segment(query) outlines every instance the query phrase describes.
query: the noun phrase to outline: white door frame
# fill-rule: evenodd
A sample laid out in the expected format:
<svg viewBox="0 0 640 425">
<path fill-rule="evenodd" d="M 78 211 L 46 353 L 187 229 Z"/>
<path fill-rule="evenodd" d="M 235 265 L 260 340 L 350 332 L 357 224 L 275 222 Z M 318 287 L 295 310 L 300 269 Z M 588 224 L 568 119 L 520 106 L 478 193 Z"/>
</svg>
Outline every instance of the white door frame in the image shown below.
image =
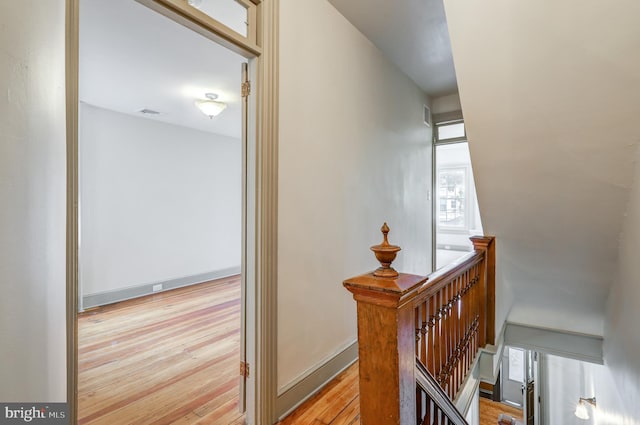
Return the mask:
<svg viewBox="0 0 640 425">
<path fill-rule="evenodd" d="M 243 2 L 250 6 L 249 21 L 255 24 L 248 32 L 248 37 L 236 37 L 222 24 L 189 7 L 186 0 L 136 0 L 248 58 L 253 94 L 249 99 L 247 159 L 247 211 L 255 211 L 247 216 L 246 277 L 248 283 L 246 292 L 247 312 L 246 357 L 250 365 L 250 374 L 246 384 L 247 418 L 248 425 L 271 425 L 276 419 L 275 405 L 277 390 L 277 331 L 276 327 L 277 289 L 277 188 L 278 130 L 278 86 L 279 0 L 247 0 Z M 67 401 L 69 405 L 71 424 L 77 423 L 78 369 L 77 355 L 78 341 L 77 337 L 79 226 L 78 163 L 79 6 L 80 0 L 66 0 L 66 109 L 67 143 L 67 227 L 66 296 L 67 340 Z"/>
</svg>

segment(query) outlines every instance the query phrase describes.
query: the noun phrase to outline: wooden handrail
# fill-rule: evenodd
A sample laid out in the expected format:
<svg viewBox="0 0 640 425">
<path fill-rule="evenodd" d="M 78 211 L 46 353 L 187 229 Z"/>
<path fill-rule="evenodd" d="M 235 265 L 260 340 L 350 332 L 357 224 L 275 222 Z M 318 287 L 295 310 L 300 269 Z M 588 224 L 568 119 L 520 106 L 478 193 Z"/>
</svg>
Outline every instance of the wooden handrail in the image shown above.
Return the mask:
<svg viewBox="0 0 640 425">
<path fill-rule="evenodd" d="M 416 380 L 417 384 L 424 393 L 429 395 L 432 405 L 425 409 L 427 411 L 421 423 L 429 424 L 436 423 L 438 416 L 445 415 L 451 424 L 462 425 L 468 425 L 467 421 L 455 407 L 447 395 L 442 389 L 438 383 L 424 367 L 420 361 L 416 359 Z"/>
<path fill-rule="evenodd" d="M 439 419 L 433 422 L 425 421 L 433 412 L 432 404 L 443 416 L 453 405 L 450 400 L 455 397 L 466 377 L 480 348 L 487 343 L 494 343 L 494 301 L 495 253 L 493 237 L 471 237 L 475 250 L 450 265 L 427 276 L 399 273 L 390 266 L 400 248 L 388 243 L 389 228 L 385 224 L 382 229 L 384 241 L 372 248 L 382 266 L 373 272 L 345 280 L 344 285 L 357 300 L 360 380 L 361 424 L 369 425 L 441 423 Z M 441 406 L 442 398 L 418 383 L 421 373 L 426 371 L 447 396 L 450 406 Z M 449 423 L 462 424 L 450 416 Z"/>
</svg>

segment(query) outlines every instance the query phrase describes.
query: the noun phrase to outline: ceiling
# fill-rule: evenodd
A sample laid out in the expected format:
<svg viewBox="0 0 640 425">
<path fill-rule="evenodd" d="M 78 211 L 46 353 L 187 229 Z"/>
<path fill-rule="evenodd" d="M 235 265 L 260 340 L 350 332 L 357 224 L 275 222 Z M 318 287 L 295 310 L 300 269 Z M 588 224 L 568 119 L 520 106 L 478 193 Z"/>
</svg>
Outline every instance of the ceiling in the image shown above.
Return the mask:
<svg viewBox="0 0 640 425">
<path fill-rule="evenodd" d="M 616 277 L 619 239 L 633 177 L 635 151 L 640 141 L 637 118 L 640 107 L 640 4 L 634 0 L 539 2 L 535 1 L 487 0 L 482 2 L 445 0 L 460 93 L 470 145 L 479 202 L 485 231 L 497 236 L 499 274 L 513 294 L 514 304 L 509 319 L 549 327 L 600 334 L 609 290 Z"/>
<path fill-rule="evenodd" d="M 128 114 L 237 138 L 241 137 L 241 64 L 247 60 L 233 52 L 149 9 L 133 0 L 80 0 L 80 101 L 104 108 Z M 219 94 L 218 100 L 228 104 L 227 109 L 211 120 L 194 106 L 195 99 L 203 99 L 206 92 Z M 139 113 L 144 108 L 161 112 L 156 116 Z"/>
<path fill-rule="evenodd" d="M 457 92 L 457 85 L 446 20 L 442 0 L 404 0 L 400 1 L 378 0 L 328 0 L 332 5 L 382 51 L 384 55 L 407 75 L 429 96 L 436 97 Z"/>
</svg>

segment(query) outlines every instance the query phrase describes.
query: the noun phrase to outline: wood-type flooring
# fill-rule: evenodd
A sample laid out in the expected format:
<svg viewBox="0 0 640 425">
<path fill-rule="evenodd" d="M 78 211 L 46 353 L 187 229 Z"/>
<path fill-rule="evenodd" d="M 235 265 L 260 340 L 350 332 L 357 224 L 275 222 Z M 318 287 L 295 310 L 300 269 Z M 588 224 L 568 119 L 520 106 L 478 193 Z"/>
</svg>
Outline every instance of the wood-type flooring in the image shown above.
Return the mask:
<svg viewBox="0 0 640 425">
<path fill-rule="evenodd" d="M 140 425 L 199 424 L 241 425 L 246 422 L 238 410 L 239 377 L 240 279 L 236 276 L 93 309 L 79 315 L 79 421 L 80 425 Z M 285 418 L 278 425 L 360 425 L 357 361 Z M 499 413 L 507 413 L 522 421 L 522 411 L 506 405 L 480 398 L 481 425 L 496 425 Z"/>
<path fill-rule="evenodd" d="M 356 362 L 340 374 L 320 391 L 304 403 L 291 414 L 277 424 L 279 425 L 360 425 L 359 406 L 358 363 Z"/>
<path fill-rule="evenodd" d="M 480 399 L 480 425 L 496 425 L 500 414 L 503 413 L 511 416 L 522 423 L 523 417 L 523 410 L 499 402 L 495 402 L 482 397 Z"/>
<path fill-rule="evenodd" d="M 78 358 L 79 368 L 78 425 L 102 425 L 231 424 L 244 424 L 244 417 L 239 413 L 240 279 L 236 276 L 143 297 L 90 310 L 79 315 L 78 321 L 79 343 Z"/>
<path fill-rule="evenodd" d="M 358 363 L 356 362 L 328 384 L 319 392 L 304 403 L 277 425 L 360 425 L 359 406 L 358 373 Z M 522 421 L 522 411 L 507 405 L 480 398 L 480 425 L 496 425 L 499 413 L 506 413 Z"/>
</svg>

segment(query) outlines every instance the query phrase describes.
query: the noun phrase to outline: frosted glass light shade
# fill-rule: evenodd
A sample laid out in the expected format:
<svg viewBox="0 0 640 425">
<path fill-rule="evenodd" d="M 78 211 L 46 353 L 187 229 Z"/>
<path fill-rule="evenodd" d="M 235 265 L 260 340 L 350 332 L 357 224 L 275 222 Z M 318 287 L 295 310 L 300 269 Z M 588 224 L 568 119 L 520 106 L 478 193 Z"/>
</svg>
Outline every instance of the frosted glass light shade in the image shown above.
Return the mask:
<svg viewBox="0 0 640 425">
<path fill-rule="evenodd" d="M 196 100 L 195 104 L 203 113 L 211 118 L 220 114 L 227 106 L 225 103 L 212 100 Z"/>
<path fill-rule="evenodd" d="M 589 415 L 586 407 L 584 403 L 585 402 L 580 401 L 576 406 L 575 415 L 577 417 L 585 420 L 589 419 Z"/>
</svg>

